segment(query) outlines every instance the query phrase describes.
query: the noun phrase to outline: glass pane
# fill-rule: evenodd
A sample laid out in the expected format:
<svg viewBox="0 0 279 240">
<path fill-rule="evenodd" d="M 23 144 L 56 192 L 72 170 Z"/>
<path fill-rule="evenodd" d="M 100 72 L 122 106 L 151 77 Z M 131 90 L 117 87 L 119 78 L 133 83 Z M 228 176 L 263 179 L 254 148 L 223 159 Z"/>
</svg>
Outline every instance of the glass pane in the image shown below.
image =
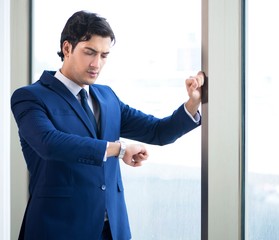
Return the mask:
<svg viewBox="0 0 279 240">
<path fill-rule="evenodd" d="M 248 240 L 261 239 L 273 240 L 278 239 L 279 233 L 279 166 L 277 158 L 277 150 L 278 145 L 276 137 L 279 130 L 277 123 L 279 119 L 279 114 L 277 92 L 279 84 L 278 77 L 278 62 L 277 58 L 279 53 L 279 36 L 276 24 L 279 20 L 276 1 L 270 0 L 265 1 L 255 0 L 247 2 L 247 16 L 246 20 L 247 32 L 246 49 L 247 47 L 247 71 L 246 82 L 247 90 L 246 94 L 247 104 L 247 119 L 246 130 L 247 140 L 246 149 L 247 155 L 246 198 L 246 236 Z"/>
<path fill-rule="evenodd" d="M 110 85 L 115 91 L 122 101 L 145 112 L 160 117 L 169 115 L 187 99 L 187 95 L 184 80 L 189 76 L 196 73 L 201 67 L 201 5 L 200 1 L 182 1 L 178 0 L 168 1 L 156 1 L 142 0 L 138 1 L 120 0 L 76 1 L 72 0 L 46 1 L 33 0 L 34 4 L 33 37 L 34 48 L 33 53 L 33 81 L 37 80 L 44 69 L 56 70 L 62 65 L 56 53 L 59 49 L 60 33 L 67 19 L 72 13 L 81 9 L 86 9 L 100 14 L 108 20 L 114 30 L 116 37 L 116 44 L 112 49 L 107 64 L 99 78 L 98 83 Z M 150 154 L 149 160 L 140 168 L 131 168 L 121 163 L 126 200 L 133 239 L 137 240 L 144 239 L 180 239 L 195 240 L 200 239 L 200 211 L 201 197 L 200 188 L 200 164 L 201 160 L 200 148 L 200 127 L 172 144 L 164 147 L 148 146 Z"/>
</svg>

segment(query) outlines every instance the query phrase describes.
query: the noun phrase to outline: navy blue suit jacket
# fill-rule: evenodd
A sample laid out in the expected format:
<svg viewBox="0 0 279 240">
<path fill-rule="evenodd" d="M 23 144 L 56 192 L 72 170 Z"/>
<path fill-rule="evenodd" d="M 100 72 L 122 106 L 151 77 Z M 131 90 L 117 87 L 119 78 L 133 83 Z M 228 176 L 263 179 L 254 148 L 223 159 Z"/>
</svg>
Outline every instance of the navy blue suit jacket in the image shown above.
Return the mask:
<svg viewBox="0 0 279 240">
<path fill-rule="evenodd" d="M 54 72 L 45 71 L 36 83 L 19 89 L 14 92 L 11 99 L 11 108 L 18 126 L 22 149 L 30 176 L 29 191 L 31 197 L 27 208 L 23 225 L 23 236 L 29 240 L 47 239 L 54 240 L 72 239 L 89 240 L 99 239 L 103 228 L 105 211 L 107 211 L 110 223 L 113 239 L 124 240 L 131 238 L 123 191 L 123 187 L 118 159 L 114 157 L 109 157 L 105 163 L 103 159 L 108 141 L 114 142 L 121 137 L 127 138 L 151 144 L 162 145 L 171 143 L 184 134 L 200 125 L 200 123 L 194 123 L 185 112 L 183 105 L 178 108 L 171 116 L 161 119 L 143 113 L 123 103 L 108 86 L 93 84 L 90 88 L 90 92 L 99 104 L 100 112 L 100 138 L 96 139 L 96 134 L 76 97 L 58 80 L 54 76 Z"/>
</svg>

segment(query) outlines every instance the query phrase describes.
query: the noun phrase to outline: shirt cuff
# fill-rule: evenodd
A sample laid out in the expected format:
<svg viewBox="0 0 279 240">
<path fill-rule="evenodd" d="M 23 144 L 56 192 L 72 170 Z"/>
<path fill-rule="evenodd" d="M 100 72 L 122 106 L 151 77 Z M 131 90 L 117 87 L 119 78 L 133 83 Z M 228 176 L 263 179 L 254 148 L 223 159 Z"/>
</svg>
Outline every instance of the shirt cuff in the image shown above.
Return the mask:
<svg viewBox="0 0 279 240">
<path fill-rule="evenodd" d="M 199 113 L 198 112 L 193 116 L 190 114 L 185 106 L 185 103 L 184 105 L 184 109 L 188 116 L 196 123 L 198 123 L 199 122 L 201 118 Z"/>
<path fill-rule="evenodd" d="M 107 160 L 107 150 L 106 150 L 104 155 L 103 162 L 106 162 Z M 109 142 L 107 142 L 107 149 L 109 146 Z"/>
</svg>

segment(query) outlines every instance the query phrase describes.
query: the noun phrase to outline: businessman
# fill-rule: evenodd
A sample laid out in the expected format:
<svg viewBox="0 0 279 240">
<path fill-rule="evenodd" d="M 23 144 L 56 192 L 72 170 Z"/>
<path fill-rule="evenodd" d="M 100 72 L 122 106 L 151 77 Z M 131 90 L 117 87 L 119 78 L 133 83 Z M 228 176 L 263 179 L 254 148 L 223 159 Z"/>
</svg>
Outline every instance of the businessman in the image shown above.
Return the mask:
<svg viewBox="0 0 279 240">
<path fill-rule="evenodd" d="M 127 164 L 134 167 L 140 166 L 148 157 L 148 152 L 143 143 L 162 145 L 170 144 L 183 135 L 199 126 L 201 122 L 201 117 L 198 111 L 201 100 L 201 87 L 203 83 L 203 75 L 200 71 L 196 76 L 187 78 L 185 83 L 188 94 L 188 100 L 176 109 L 171 115 L 164 118 L 158 118 L 135 109 L 122 102 L 110 87 L 95 83 L 115 42 L 115 36 L 106 19 L 90 12 L 81 11 L 75 13 L 69 18 L 61 34 L 59 55 L 62 61 L 62 67 L 56 71 L 44 71 L 38 81 L 33 84 L 17 89 L 13 94 L 11 100 L 11 108 L 18 126 L 20 141 L 23 153 L 30 176 L 29 189 L 30 196 L 22 224 L 19 239 L 34 240 L 94 240 L 105 239 L 126 240 L 131 239 L 131 235 L 126 208 L 119 164 L 119 158 Z M 136 140 L 140 144 L 125 144 L 120 138 Z"/>
</svg>

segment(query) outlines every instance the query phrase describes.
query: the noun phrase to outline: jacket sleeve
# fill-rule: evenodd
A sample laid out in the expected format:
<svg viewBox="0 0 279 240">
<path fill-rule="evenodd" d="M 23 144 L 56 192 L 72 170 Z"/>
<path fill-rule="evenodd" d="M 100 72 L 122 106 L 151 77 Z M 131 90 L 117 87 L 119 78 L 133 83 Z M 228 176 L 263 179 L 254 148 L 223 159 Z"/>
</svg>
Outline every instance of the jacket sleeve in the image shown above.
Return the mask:
<svg viewBox="0 0 279 240">
<path fill-rule="evenodd" d="M 200 126 L 201 122 L 194 122 L 185 111 L 184 104 L 182 105 L 169 116 L 161 119 L 157 118 L 152 115 L 145 114 L 138 110 L 134 109 L 123 103 L 121 103 L 121 109 L 122 113 L 121 118 L 121 136 L 127 138 L 143 142 L 150 144 L 159 145 L 164 145 L 172 143 L 185 134 L 199 126 Z"/>
<path fill-rule="evenodd" d="M 52 122 L 44 102 L 42 100 L 37 94 L 35 94 L 27 88 L 21 88 L 14 92 L 11 98 L 11 108 L 19 130 L 19 134 L 22 145 L 28 148 L 29 147 L 39 155 L 43 160 L 64 161 L 75 163 L 82 163 L 100 166 L 102 165 L 107 142 L 103 140 L 99 140 L 92 138 L 89 136 L 84 136 L 77 134 L 68 133 L 61 131 L 54 126 Z M 68 122 L 65 116 L 65 124 L 72 124 Z"/>
</svg>

